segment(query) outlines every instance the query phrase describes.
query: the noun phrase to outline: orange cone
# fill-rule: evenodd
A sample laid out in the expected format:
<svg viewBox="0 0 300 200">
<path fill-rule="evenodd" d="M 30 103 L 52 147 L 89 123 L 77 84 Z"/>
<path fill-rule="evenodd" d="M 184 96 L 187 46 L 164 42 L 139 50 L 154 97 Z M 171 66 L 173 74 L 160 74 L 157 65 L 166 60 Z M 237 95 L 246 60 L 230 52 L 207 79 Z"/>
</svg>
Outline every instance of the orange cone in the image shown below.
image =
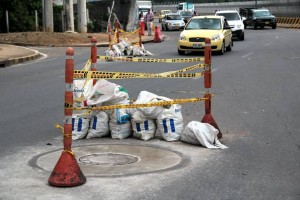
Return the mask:
<svg viewBox="0 0 300 200">
<path fill-rule="evenodd" d="M 159 27 L 157 26 L 155 26 L 154 42 L 154 43 L 158 43 L 163 41 L 163 35 L 162 35 Z"/>
</svg>

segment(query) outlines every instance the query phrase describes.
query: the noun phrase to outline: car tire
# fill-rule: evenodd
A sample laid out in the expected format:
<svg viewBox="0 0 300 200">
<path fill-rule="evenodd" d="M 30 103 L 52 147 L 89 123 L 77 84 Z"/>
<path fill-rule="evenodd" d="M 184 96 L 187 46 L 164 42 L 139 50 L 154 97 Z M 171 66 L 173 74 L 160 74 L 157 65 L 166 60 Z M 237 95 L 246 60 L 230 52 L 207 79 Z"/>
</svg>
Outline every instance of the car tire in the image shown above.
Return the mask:
<svg viewBox="0 0 300 200">
<path fill-rule="evenodd" d="M 218 51 L 219 56 L 220 55 L 224 55 L 224 54 L 226 50 L 224 40 L 222 44 L 221 50 Z"/>
<path fill-rule="evenodd" d="M 276 29 L 277 26 L 276 25 L 272 25 L 272 29 Z"/>
<path fill-rule="evenodd" d="M 257 24 L 254 24 L 253 26 L 256 31 L 257 28 Z"/>
<path fill-rule="evenodd" d="M 169 29 L 167 25 L 166 26 L 166 31 L 169 31 Z"/>
<path fill-rule="evenodd" d="M 185 53 L 186 52 L 178 49 L 178 54 L 180 55 L 184 55 Z"/>
<path fill-rule="evenodd" d="M 233 41 L 231 40 L 229 45 L 226 47 L 226 51 L 231 51 L 233 46 Z"/>
<path fill-rule="evenodd" d="M 243 41 L 244 39 L 244 34 L 242 34 L 241 36 L 240 34 L 239 40 Z"/>
</svg>

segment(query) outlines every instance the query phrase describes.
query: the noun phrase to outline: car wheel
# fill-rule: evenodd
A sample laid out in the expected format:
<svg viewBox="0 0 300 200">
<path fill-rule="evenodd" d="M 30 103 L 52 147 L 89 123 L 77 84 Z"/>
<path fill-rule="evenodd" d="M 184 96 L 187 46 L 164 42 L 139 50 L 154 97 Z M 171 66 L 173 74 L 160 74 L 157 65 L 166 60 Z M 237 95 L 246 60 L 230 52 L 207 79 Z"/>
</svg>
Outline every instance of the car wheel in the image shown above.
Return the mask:
<svg viewBox="0 0 300 200">
<path fill-rule="evenodd" d="M 239 39 L 242 41 L 244 40 L 244 34 L 240 35 Z"/>
<path fill-rule="evenodd" d="M 178 49 L 178 54 L 180 55 L 184 55 L 185 53 L 186 52 Z"/>
<path fill-rule="evenodd" d="M 226 51 L 231 51 L 233 46 L 233 41 L 231 40 L 230 44 L 226 47 Z"/>
<path fill-rule="evenodd" d="M 166 30 L 169 31 L 169 29 L 167 25 L 166 26 Z"/>
<path fill-rule="evenodd" d="M 272 29 L 276 29 L 276 25 L 272 25 Z"/>
<path fill-rule="evenodd" d="M 256 31 L 257 27 L 257 24 L 254 24 L 254 28 Z"/>
<path fill-rule="evenodd" d="M 223 41 L 222 45 L 221 50 L 218 51 L 219 55 L 224 55 L 225 51 L 226 51 L 225 47 L 225 43 Z"/>
</svg>

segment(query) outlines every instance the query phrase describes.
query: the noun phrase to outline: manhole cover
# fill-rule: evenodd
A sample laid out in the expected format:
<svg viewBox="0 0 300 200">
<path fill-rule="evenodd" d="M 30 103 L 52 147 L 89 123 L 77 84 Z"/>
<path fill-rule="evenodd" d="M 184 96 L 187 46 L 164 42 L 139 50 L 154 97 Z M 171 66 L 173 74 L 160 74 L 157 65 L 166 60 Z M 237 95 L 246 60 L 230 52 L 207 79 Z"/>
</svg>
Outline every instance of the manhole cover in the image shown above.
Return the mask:
<svg viewBox="0 0 300 200">
<path fill-rule="evenodd" d="M 85 155 L 79 158 L 79 160 L 82 164 L 95 165 L 122 165 L 134 163 L 138 161 L 139 160 L 138 157 L 130 155 L 121 154 L 111 153 L 97 153 L 95 154 Z"/>
</svg>

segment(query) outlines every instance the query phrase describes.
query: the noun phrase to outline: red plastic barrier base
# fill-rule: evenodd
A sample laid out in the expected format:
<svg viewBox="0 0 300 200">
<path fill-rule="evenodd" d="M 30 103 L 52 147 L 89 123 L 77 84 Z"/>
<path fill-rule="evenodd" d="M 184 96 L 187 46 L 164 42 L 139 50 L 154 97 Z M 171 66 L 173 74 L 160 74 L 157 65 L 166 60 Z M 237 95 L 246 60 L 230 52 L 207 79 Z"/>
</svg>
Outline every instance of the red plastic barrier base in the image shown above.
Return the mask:
<svg viewBox="0 0 300 200">
<path fill-rule="evenodd" d="M 222 136 L 222 134 L 219 128 L 212 115 L 210 114 L 205 114 L 202 120 L 200 121 L 203 123 L 207 123 L 211 125 L 216 128 L 219 132 L 217 136 L 219 138 L 223 137 Z"/>
<path fill-rule="evenodd" d="M 69 152 L 63 152 L 48 180 L 48 183 L 53 186 L 60 187 L 72 187 L 81 185 L 85 183 L 86 182 L 86 178 L 79 167 L 79 166 L 74 156 Z"/>
</svg>

